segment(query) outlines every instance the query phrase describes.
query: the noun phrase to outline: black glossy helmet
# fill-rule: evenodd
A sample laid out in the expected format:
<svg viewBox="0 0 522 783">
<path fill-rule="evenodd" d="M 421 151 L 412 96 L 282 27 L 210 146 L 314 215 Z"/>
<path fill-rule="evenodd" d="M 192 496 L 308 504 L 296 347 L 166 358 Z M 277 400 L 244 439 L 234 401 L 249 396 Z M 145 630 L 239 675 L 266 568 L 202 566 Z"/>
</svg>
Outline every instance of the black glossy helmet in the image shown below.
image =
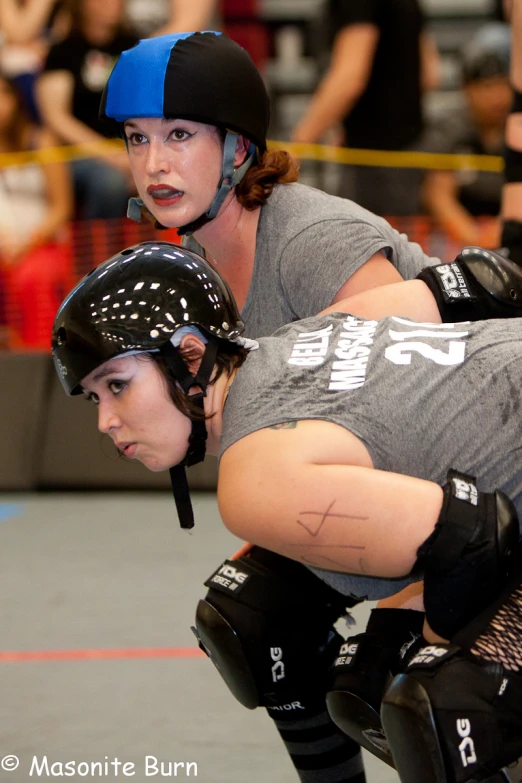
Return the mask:
<svg viewBox="0 0 522 783">
<path fill-rule="evenodd" d="M 213 370 L 219 340 L 239 341 L 244 328 L 235 301 L 227 284 L 204 258 L 191 251 L 167 242 L 145 242 L 124 250 L 103 263 L 79 282 L 60 307 L 54 322 L 52 337 L 52 350 L 55 367 L 65 391 L 72 396 L 81 393 L 80 383 L 84 377 L 108 360 L 125 354 L 162 351 L 169 354 L 173 362 L 176 379 L 186 394 L 194 387 L 200 387 L 201 393 L 190 397 L 203 411 L 203 398 Z M 181 463 L 169 469 L 181 527 L 190 529 L 195 524 L 184 467 L 203 461 L 207 434 L 204 420 L 193 419 L 187 452 Z M 196 325 L 208 339 L 199 371 L 194 377 L 170 340 L 180 328 Z"/>
<path fill-rule="evenodd" d="M 257 157 L 256 147 L 262 151 L 266 150 L 266 139 L 270 117 L 270 102 L 262 77 L 247 52 L 224 34 L 212 31 L 170 34 L 142 40 L 134 47 L 121 54 L 107 82 L 100 106 L 100 118 L 113 126 L 114 132 L 121 134 L 121 124 L 130 118 L 163 118 L 191 120 L 217 126 L 226 131 L 221 179 L 215 196 L 207 211 L 193 222 L 178 229 L 181 234 L 190 234 L 216 216 L 225 197 L 232 187 L 238 184 Z M 233 167 L 238 133 L 252 141 L 246 161 L 237 169 Z M 142 200 L 130 199 L 129 217 L 140 221 Z"/>
<path fill-rule="evenodd" d="M 227 284 L 205 259 L 192 251 L 170 243 L 150 241 L 125 249 L 96 268 L 79 282 L 60 307 L 55 319 L 52 337 L 52 349 L 55 367 L 66 392 L 71 395 L 81 393 L 80 383 L 83 378 L 107 360 L 126 353 L 155 351 L 168 344 L 172 335 L 182 326 L 197 325 L 208 335 L 231 341 L 240 336 L 244 328 L 235 301 Z"/>
</svg>

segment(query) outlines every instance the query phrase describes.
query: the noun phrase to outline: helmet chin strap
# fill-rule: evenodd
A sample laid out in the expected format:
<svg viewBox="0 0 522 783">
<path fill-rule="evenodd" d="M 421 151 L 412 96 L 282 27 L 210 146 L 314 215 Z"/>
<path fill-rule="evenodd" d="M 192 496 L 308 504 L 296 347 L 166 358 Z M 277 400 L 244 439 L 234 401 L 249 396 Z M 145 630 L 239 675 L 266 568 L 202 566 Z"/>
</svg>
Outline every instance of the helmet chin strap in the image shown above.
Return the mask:
<svg viewBox="0 0 522 783">
<path fill-rule="evenodd" d="M 216 217 L 227 195 L 243 178 L 246 172 L 255 161 L 257 152 L 256 147 L 253 143 L 250 144 L 247 157 L 243 163 L 235 170 L 234 165 L 235 155 L 239 137 L 237 133 L 227 131 L 224 144 L 222 169 L 221 176 L 217 191 L 207 211 L 194 221 L 177 228 L 179 236 L 189 236 Z M 134 197 L 129 200 L 127 212 L 127 217 L 137 222 L 142 222 L 143 216 L 144 202 L 139 198 Z M 167 228 L 156 221 L 156 228 Z"/>
<path fill-rule="evenodd" d="M 204 419 L 192 419 L 188 449 L 182 461 L 170 469 L 171 484 L 178 514 L 181 529 L 189 530 L 194 527 L 194 516 L 185 469 L 204 460 L 206 449 L 207 430 Z M 164 349 L 172 360 L 174 364 L 174 374 L 184 393 L 188 396 L 188 392 L 195 386 L 199 387 L 202 391 L 190 396 L 190 401 L 197 405 L 203 413 L 204 407 L 203 401 L 216 359 L 217 351 L 217 342 L 209 341 L 206 346 L 199 368 L 195 376 L 190 373 L 178 350 L 169 342 Z"/>
</svg>

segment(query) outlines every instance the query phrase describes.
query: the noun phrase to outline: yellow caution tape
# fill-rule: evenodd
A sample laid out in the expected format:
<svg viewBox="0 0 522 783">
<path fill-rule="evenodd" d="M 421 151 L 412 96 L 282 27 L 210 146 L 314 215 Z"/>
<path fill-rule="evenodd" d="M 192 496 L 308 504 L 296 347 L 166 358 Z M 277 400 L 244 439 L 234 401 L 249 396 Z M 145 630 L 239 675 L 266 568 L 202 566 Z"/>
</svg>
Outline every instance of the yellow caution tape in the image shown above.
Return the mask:
<svg viewBox="0 0 522 783">
<path fill-rule="evenodd" d="M 275 149 L 285 149 L 297 158 L 352 165 L 449 170 L 463 169 L 481 171 L 501 172 L 504 167 L 503 157 L 488 155 L 447 154 L 438 153 L 372 150 L 345 148 L 316 144 L 308 144 L 274 141 L 268 141 L 268 147 Z M 34 163 L 46 164 L 84 158 L 98 157 L 125 151 L 123 140 L 110 139 L 92 143 L 48 148 L 41 150 L 24 151 L 9 153 L 0 153 L 0 168 L 28 165 Z"/>
<path fill-rule="evenodd" d="M 32 150 L 7 153 L 0 153 L 0 168 L 15 166 L 21 166 L 36 163 L 46 164 L 67 161 L 84 158 L 89 158 L 112 154 L 125 151 L 125 146 L 122 140 L 109 139 L 101 141 L 76 145 L 53 147 L 37 150 Z"/>
<path fill-rule="evenodd" d="M 386 167 L 406 167 L 426 169 L 449 169 L 453 170 L 462 169 L 501 172 L 505 166 L 501 156 L 483 155 L 453 154 L 402 151 L 388 151 L 346 148 L 315 144 L 309 144 L 269 141 L 270 148 L 285 149 L 297 158 L 345 164 Z"/>
</svg>

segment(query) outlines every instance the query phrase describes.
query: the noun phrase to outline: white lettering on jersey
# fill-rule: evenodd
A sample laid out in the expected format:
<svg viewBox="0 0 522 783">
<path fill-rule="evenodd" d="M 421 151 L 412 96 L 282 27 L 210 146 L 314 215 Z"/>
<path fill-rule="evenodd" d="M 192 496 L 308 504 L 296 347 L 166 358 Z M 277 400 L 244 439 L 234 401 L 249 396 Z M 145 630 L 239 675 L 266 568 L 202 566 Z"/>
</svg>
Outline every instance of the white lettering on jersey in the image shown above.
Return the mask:
<svg viewBox="0 0 522 783">
<path fill-rule="evenodd" d="M 389 329 L 389 337 L 396 342 L 385 349 L 385 358 L 397 365 L 407 365 L 411 364 L 413 353 L 417 353 L 438 365 L 447 366 L 462 364 L 465 358 L 466 344 L 463 339 L 470 333 L 466 331 L 455 331 L 454 324 L 419 324 L 396 317 L 392 320 L 410 327 L 410 331 L 401 332 Z M 419 340 L 412 340 L 411 337 L 422 337 L 442 339 L 448 341 L 446 345 L 447 350 L 440 349 Z M 419 326 L 426 326 L 430 329 L 419 329 Z M 443 331 L 451 328 L 453 331 Z"/>
<path fill-rule="evenodd" d="M 329 341 L 333 328 L 333 324 L 324 329 L 314 332 L 300 334 L 292 349 L 291 357 L 288 361 L 289 364 L 300 366 L 317 366 L 323 364 L 328 350 Z"/>
<path fill-rule="evenodd" d="M 343 331 L 340 336 L 334 353 L 338 361 L 332 362 L 332 370 L 328 389 L 332 391 L 359 389 L 364 384 L 369 356 L 377 323 L 377 321 L 364 321 L 349 315 L 343 325 Z"/>
</svg>

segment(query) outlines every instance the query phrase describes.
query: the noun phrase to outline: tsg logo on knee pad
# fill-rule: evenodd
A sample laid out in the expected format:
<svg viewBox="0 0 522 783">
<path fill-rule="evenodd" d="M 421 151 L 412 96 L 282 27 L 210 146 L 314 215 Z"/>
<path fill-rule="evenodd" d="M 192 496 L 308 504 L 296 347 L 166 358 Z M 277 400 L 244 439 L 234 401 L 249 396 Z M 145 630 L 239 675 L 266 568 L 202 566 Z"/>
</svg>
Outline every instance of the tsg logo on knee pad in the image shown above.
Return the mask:
<svg viewBox="0 0 522 783">
<path fill-rule="evenodd" d="M 281 648 L 277 647 L 278 648 L 270 648 L 270 654 L 273 661 L 275 661 L 274 665 L 271 668 L 273 682 L 276 682 L 280 680 L 285 678 L 285 668 L 284 664 L 282 660 L 283 652 Z"/>
<path fill-rule="evenodd" d="M 211 587 L 224 588 L 224 591 L 234 592 L 243 587 L 250 578 L 250 574 L 241 571 L 229 562 L 225 561 L 213 575 L 205 583 L 206 586 Z"/>
<path fill-rule="evenodd" d="M 461 756 L 461 760 L 464 767 L 474 763 L 477 761 L 474 742 L 470 735 L 471 731 L 471 725 L 469 719 L 458 719 L 456 723 L 457 733 L 462 740 L 458 747 Z"/>
<path fill-rule="evenodd" d="M 430 645 L 420 649 L 413 659 L 408 664 L 409 667 L 419 664 L 431 664 L 448 655 L 449 651 L 448 648 L 438 647 L 434 645 Z"/>
<path fill-rule="evenodd" d="M 357 651 L 358 647 L 358 642 L 346 642 L 340 646 L 339 655 L 334 662 L 333 665 L 335 667 L 351 664 L 354 657 Z"/>
</svg>

